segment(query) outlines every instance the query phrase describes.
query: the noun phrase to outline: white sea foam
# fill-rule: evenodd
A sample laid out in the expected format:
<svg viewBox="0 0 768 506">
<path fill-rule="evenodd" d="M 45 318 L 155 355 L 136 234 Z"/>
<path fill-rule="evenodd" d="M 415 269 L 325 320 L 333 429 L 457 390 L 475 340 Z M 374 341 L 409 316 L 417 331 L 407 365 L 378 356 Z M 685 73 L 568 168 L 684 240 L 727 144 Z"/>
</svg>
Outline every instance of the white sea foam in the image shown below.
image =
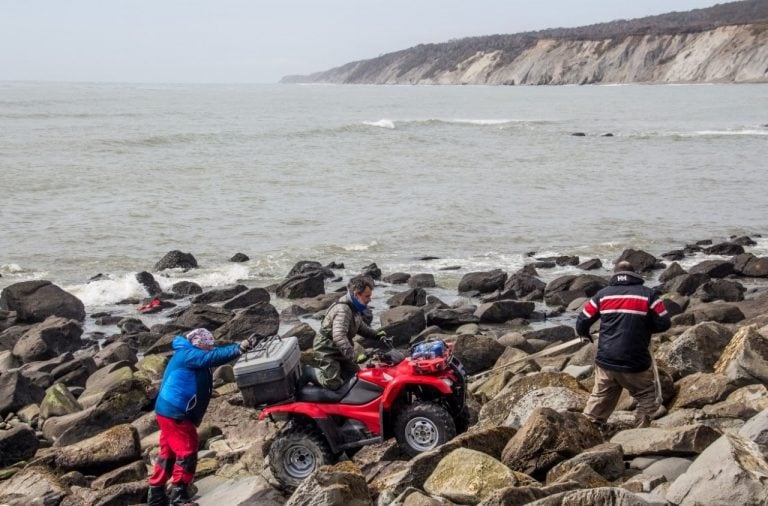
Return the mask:
<svg viewBox="0 0 768 506">
<path fill-rule="evenodd" d="M 167 271 L 167 276 L 154 276 L 164 291 L 169 291 L 172 285 L 180 281 L 188 281 L 196 283 L 205 288 L 218 287 L 236 284 L 242 280 L 250 279 L 250 269 L 246 264 L 232 263 L 206 269 L 195 269 L 184 272 Z"/>
<path fill-rule="evenodd" d="M 20 265 L 16 264 L 2 264 L 4 265 L 0 265 L 0 272 L 5 273 L 13 274 L 17 273 L 21 273 L 25 271 Z"/>
<path fill-rule="evenodd" d="M 124 299 L 147 296 L 146 290 L 136 279 L 135 273 L 128 273 L 120 275 L 114 276 L 109 276 L 105 279 L 101 279 L 83 284 L 62 287 L 80 299 L 86 306 L 93 307 L 100 307 L 112 304 Z"/>
<path fill-rule="evenodd" d="M 513 123 L 525 122 L 525 120 L 501 119 L 448 119 L 446 120 L 437 120 L 449 123 L 464 124 L 482 126 L 488 126 L 503 125 Z"/>
<path fill-rule="evenodd" d="M 367 251 L 379 244 L 379 241 L 374 240 L 369 243 L 362 243 L 346 245 L 340 247 L 345 251 Z"/>
<path fill-rule="evenodd" d="M 365 121 L 361 122 L 365 125 L 382 128 L 391 129 L 395 129 L 396 127 L 395 122 L 391 120 L 387 119 L 382 119 L 377 121 Z"/>
</svg>

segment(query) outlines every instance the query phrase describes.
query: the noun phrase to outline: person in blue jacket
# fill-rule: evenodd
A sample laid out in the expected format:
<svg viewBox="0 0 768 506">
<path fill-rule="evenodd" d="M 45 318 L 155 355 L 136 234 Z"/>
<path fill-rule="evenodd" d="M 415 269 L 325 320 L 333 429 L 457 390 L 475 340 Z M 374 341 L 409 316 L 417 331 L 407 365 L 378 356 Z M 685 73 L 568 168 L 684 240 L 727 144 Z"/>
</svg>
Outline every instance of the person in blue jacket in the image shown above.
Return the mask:
<svg viewBox="0 0 768 506">
<path fill-rule="evenodd" d="M 160 449 L 149 484 L 148 506 L 195 505 L 191 500 L 187 487 L 194 479 L 199 441 L 197 431 L 208 406 L 213 389 L 212 368 L 231 361 L 250 348 L 250 343 L 247 339 L 240 343 L 214 348 L 214 337 L 206 328 L 197 328 L 182 336 L 175 336 L 172 345 L 174 352 L 165 370 L 155 407 L 156 416 L 160 432 Z M 166 496 L 165 486 L 170 479 L 172 483 L 170 497 Z"/>
</svg>

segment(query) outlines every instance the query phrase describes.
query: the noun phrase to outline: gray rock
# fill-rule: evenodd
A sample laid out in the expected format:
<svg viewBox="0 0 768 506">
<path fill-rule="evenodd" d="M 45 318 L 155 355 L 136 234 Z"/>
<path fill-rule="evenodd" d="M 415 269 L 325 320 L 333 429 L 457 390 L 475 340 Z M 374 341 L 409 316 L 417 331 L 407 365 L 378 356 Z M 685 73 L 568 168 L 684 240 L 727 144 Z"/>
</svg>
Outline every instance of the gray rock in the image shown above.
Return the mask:
<svg viewBox="0 0 768 506">
<path fill-rule="evenodd" d="M 727 398 L 723 401 L 718 403 L 705 406 L 701 409 L 706 418 L 729 418 L 748 419 L 768 408 L 768 390 L 764 384 L 753 384 L 738 389 L 729 394 Z"/>
<path fill-rule="evenodd" d="M 250 260 L 250 259 L 246 254 L 239 252 L 238 252 L 229 259 L 230 262 L 239 263 L 246 262 Z"/>
<path fill-rule="evenodd" d="M 599 487 L 601 488 L 586 489 L 563 492 L 529 503 L 529 506 L 559 506 L 563 505 L 574 506 L 587 506 L 600 505 L 623 506 L 639 506 L 648 505 L 649 503 L 635 494 L 621 488 L 607 487 Z"/>
<path fill-rule="evenodd" d="M 232 316 L 231 312 L 222 308 L 203 304 L 192 304 L 170 323 L 184 329 L 205 328 L 212 331 L 225 324 Z"/>
<path fill-rule="evenodd" d="M 387 304 L 391 307 L 402 306 L 424 306 L 426 303 L 426 298 L 427 296 L 426 291 L 422 288 L 411 288 L 411 289 L 395 294 L 387 300 Z"/>
<path fill-rule="evenodd" d="M 674 481 L 690 467 L 692 460 L 678 457 L 669 457 L 657 461 L 648 466 L 644 470 L 644 474 L 651 476 L 658 475 L 663 475 L 669 483 Z"/>
<path fill-rule="evenodd" d="M 336 276 L 331 269 L 331 267 L 324 267 L 320 262 L 314 261 L 299 261 L 294 265 L 286 276 L 286 278 L 290 278 L 297 276 L 305 275 L 310 273 L 321 272 L 325 278 L 332 278 Z"/>
<path fill-rule="evenodd" d="M 393 284 L 403 284 L 407 283 L 411 275 L 407 273 L 400 272 L 396 272 L 383 277 L 382 281 Z"/>
<path fill-rule="evenodd" d="M 628 261 L 633 267 L 635 271 L 640 273 L 649 271 L 655 268 L 659 261 L 652 255 L 642 250 L 626 249 L 615 262 L 615 265 L 622 261 Z"/>
<path fill-rule="evenodd" d="M 620 444 L 626 456 L 652 455 L 685 456 L 701 452 L 705 449 L 721 435 L 718 431 L 700 424 L 669 428 L 646 428 L 625 430 L 618 433 L 611 438 L 611 442 Z"/>
<path fill-rule="evenodd" d="M 707 405 L 719 402 L 723 400 L 739 386 L 733 381 L 724 375 L 712 373 L 694 373 L 679 380 L 675 385 L 677 393 L 670 406 L 670 409 L 701 408 Z"/>
<path fill-rule="evenodd" d="M 314 339 L 316 335 L 316 331 L 308 324 L 302 322 L 285 332 L 284 336 L 294 336 L 298 339 L 300 350 L 304 351 L 312 348 Z"/>
<path fill-rule="evenodd" d="M 16 317 L 19 322 L 34 323 L 43 321 L 52 316 L 75 320 L 82 322 L 85 317 L 85 311 L 83 303 L 76 297 L 63 290 L 49 281 L 41 280 L 37 281 L 26 281 L 10 285 L 4 288 L 0 294 L 0 308 L 16 312 Z"/>
<path fill-rule="evenodd" d="M 146 271 L 143 271 L 136 274 L 136 279 L 144 288 L 149 296 L 153 297 L 162 293 L 161 287 L 152 274 Z"/>
<path fill-rule="evenodd" d="M 123 318 L 116 324 L 120 329 L 122 334 L 133 334 L 149 332 L 149 328 L 139 319 L 130 317 L 132 318 Z"/>
<path fill-rule="evenodd" d="M 711 321 L 728 324 L 729 323 L 736 323 L 745 319 L 745 316 L 737 306 L 724 303 L 711 303 L 696 307 L 693 312 L 696 323 Z"/>
<path fill-rule="evenodd" d="M 506 487 L 495 492 L 477 505 L 479 506 L 514 506 L 531 504 L 537 500 L 541 499 L 564 492 L 574 490 L 580 488 L 580 484 L 571 480 L 570 482 L 558 483 L 546 486 L 527 486 L 523 487 L 515 486 Z"/>
<path fill-rule="evenodd" d="M 100 476 L 91 483 L 91 488 L 101 490 L 119 484 L 134 482 L 146 479 L 147 470 L 146 465 L 140 460 L 118 468 Z"/>
<path fill-rule="evenodd" d="M 408 279 L 407 284 L 412 288 L 433 288 L 436 286 L 435 282 L 434 275 L 429 273 L 420 273 L 412 276 Z"/>
<path fill-rule="evenodd" d="M 561 341 L 567 341 L 576 337 L 575 331 L 572 326 L 562 325 L 556 325 L 533 331 L 527 332 L 523 334 L 526 340 L 539 339 L 550 342 Z"/>
<path fill-rule="evenodd" d="M 108 364 L 123 361 L 135 364 L 138 360 L 137 356 L 127 343 L 117 341 L 107 345 L 94 355 L 93 359 L 97 367 L 102 367 Z"/>
<path fill-rule="evenodd" d="M 509 414 L 502 425 L 508 427 L 518 429 L 526 423 L 533 410 L 539 407 L 545 407 L 553 409 L 560 412 L 565 411 L 570 411 L 581 412 L 585 409 L 587 399 L 589 396 L 586 392 L 578 391 L 562 387 L 543 387 L 543 388 L 531 391 L 522 396 L 513 406 Z"/>
<path fill-rule="evenodd" d="M 66 471 L 77 470 L 86 474 L 100 474 L 137 460 L 141 458 L 139 439 L 135 428 L 130 425 L 126 424 L 114 427 L 100 434 L 72 445 L 46 449 L 38 453 L 38 459 L 50 466 Z"/>
<path fill-rule="evenodd" d="M 199 284 L 189 281 L 180 281 L 172 285 L 171 289 L 172 293 L 183 295 L 194 295 L 203 293 L 203 289 Z"/>
<path fill-rule="evenodd" d="M 734 273 L 734 266 L 732 262 L 721 260 L 706 260 L 693 266 L 688 269 L 688 274 L 697 274 L 702 273 L 711 278 L 724 278 Z"/>
<path fill-rule="evenodd" d="M 667 282 L 679 276 L 687 274 L 687 273 L 677 262 L 673 262 L 668 268 L 661 273 L 659 277 L 659 281 L 663 283 Z"/>
<path fill-rule="evenodd" d="M 569 365 L 563 369 L 563 372 L 570 375 L 579 380 L 585 379 L 591 376 L 594 370 L 594 365 L 586 365 L 582 366 L 574 365 Z"/>
<path fill-rule="evenodd" d="M 502 323 L 515 318 L 526 318 L 530 316 L 534 309 L 534 302 L 523 302 L 512 300 L 500 300 L 498 301 L 481 304 L 477 309 L 474 314 L 481 322 L 490 323 Z"/>
<path fill-rule="evenodd" d="M 4 417 L 10 413 L 15 412 L 29 404 L 39 404 L 45 395 L 45 390 L 41 388 L 33 383 L 18 371 L 8 372 L 7 371 L 0 374 L 0 418 Z"/>
<path fill-rule="evenodd" d="M 719 300 L 730 302 L 737 302 L 744 299 L 745 288 L 740 282 L 722 279 L 715 279 L 707 282 L 698 287 L 693 296 L 699 299 L 703 302 L 709 302 Z"/>
<path fill-rule="evenodd" d="M 269 302 L 261 302 L 241 310 L 237 311 L 235 317 L 214 331 L 214 336 L 217 340 L 221 340 L 231 342 L 238 342 L 254 334 L 257 336 L 266 337 L 277 334 L 279 329 L 279 315 L 276 309 Z"/>
<path fill-rule="evenodd" d="M 505 347 L 492 338 L 484 336 L 472 336 L 462 335 L 457 338 L 454 347 L 454 355 L 460 360 L 468 374 L 474 374 L 485 370 L 493 366 L 497 359 L 501 356 L 505 349 Z"/>
<path fill-rule="evenodd" d="M 325 506 L 330 506 L 342 504 L 352 506 L 369 506 L 371 502 L 369 491 L 364 477 L 357 467 L 350 461 L 345 461 L 332 466 L 325 466 L 317 470 L 300 484 L 285 504 L 289 506 L 308 506 L 312 505 Z"/>
<path fill-rule="evenodd" d="M 64 497 L 71 493 L 65 484 L 50 469 L 36 465 L 20 471 L 7 480 L 0 482 L 0 504 L 9 504 L 9 506 L 18 506 L 27 505 L 58 506 Z"/>
<path fill-rule="evenodd" d="M 446 329 L 455 328 L 467 323 L 479 323 L 479 318 L 473 314 L 473 311 L 461 309 L 435 309 L 429 310 L 426 314 L 426 322 L 428 326 L 433 325 Z"/>
<path fill-rule="evenodd" d="M 209 476 L 195 482 L 201 496 L 194 499 L 200 506 L 249 505 L 268 506 L 282 506 L 286 501 L 282 494 L 275 490 L 261 475 L 226 480 L 217 476 Z M 209 481 L 212 485 L 208 486 Z"/>
<path fill-rule="evenodd" d="M 713 255 L 726 255 L 730 256 L 737 255 L 744 253 L 744 249 L 741 245 L 730 242 L 724 242 L 703 249 L 705 253 Z"/>
<path fill-rule="evenodd" d="M 387 335 L 393 337 L 396 346 L 405 345 L 409 343 L 412 337 L 418 334 L 426 328 L 426 321 L 424 311 L 421 307 L 403 305 L 392 308 L 381 313 L 380 317 L 381 329 L 385 331 Z"/>
<path fill-rule="evenodd" d="M 510 276 L 504 285 L 503 291 L 514 293 L 512 298 L 528 300 L 540 300 L 543 298 L 546 284 L 536 277 L 534 268 L 533 273 L 529 273 L 522 270 Z"/>
<path fill-rule="evenodd" d="M 56 383 L 47 390 L 45 397 L 41 403 L 40 408 L 40 415 L 43 420 L 54 416 L 60 416 L 70 414 L 82 410 L 82 406 L 77 401 L 74 395 L 61 383 Z"/>
<path fill-rule="evenodd" d="M 44 322 L 34 325 L 25 332 L 13 348 L 13 354 L 20 360 L 25 363 L 53 358 L 67 352 L 75 351 L 81 347 L 82 343 L 80 339 L 83 331 L 81 325 L 78 321 L 59 317 L 49 317 Z"/>
<path fill-rule="evenodd" d="M 314 297 L 325 293 L 324 281 L 325 277 L 323 271 L 311 271 L 304 274 L 297 275 L 287 279 L 278 285 L 276 292 L 277 296 L 284 298 L 293 299 Z"/>
<path fill-rule="evenodd" d="M 175 268 L 188 269 L 197 268 L 198 264 L 194 256 L 190 253 L 184 253 L 178 250 L 171 250 L 163 258 L 156 263 L 154 267 L 154 271 L 162 271 L 162 270 Z"/>
<path fill-rule="evenodd" d="M 723 352 L 720 359 L 714 368 L 716 372 L 724 374 L 732 380 L 748 383 L 757 382 L 768 382 L 768 339 L 756 330 L 756 326 L 751 325 L 739 329 Z"/>
<path fill-rule="evenodd" d="M 734 263 L 734 269 L 737 274 L 749 277 L 768 277 L 768 257 L 757 257 L 750 253 L 746 253 L 735 256 L 731 261 Z"/>
<path fill-rule="evenodd" d="M 768 475 L 768 463 L 756 443 L 741 435 L 726 433 L 700 454 L 687 470 L 674 481 L 667 491 L 666 499 L 674 504 L 683 505 L 707 504 L 760 505 L 768 503 L 768 489 L 765 485 L 765 480 Z"/>
<path fill-rule="evenodd" d="M 548 471 L 546 480 L 548 484 L 560 480 L 569 471 L 573 469 L 580 464 L 586 464 L 601 476 L 610 481 L 618 480 L 624 473 L 624 467 L 623 452 L 620 445 L 611 443 L 603 443 L 588 449 L 581 453 L 558 464 Z"/>
<path fill-rule="evenodd" d="M 602 268 L 602 261 L 598 258 L 594 258 L 596 259 L 591 259 L 581 263 L 577 265 L 577 268 L 584 270 L 593 270 Z"/>
<path fill-rule="evenodd" d="M 375 262 L 370 265 L 363 267 L 361 271 L 361 275 L 370 277 L 375 280 L 381 280 L 382 273 L 380 269 Z"/>
</svg>

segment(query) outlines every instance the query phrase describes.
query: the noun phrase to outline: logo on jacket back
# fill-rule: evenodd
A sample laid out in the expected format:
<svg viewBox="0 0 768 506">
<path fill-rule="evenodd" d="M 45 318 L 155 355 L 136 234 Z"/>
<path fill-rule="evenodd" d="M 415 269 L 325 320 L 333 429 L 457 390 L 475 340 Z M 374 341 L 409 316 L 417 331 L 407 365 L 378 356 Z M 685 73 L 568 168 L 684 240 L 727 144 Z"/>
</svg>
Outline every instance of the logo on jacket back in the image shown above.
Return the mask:
<svg viewBox="0 0 768 506">
<path fill-rule="evenodd" d="M 617 275 L 617 280 L 620 281 L 625 282 L 623 281 L 628 281 L 628 276 L 624 275 L 619 275 L 618 277 Z"/>
</svg>

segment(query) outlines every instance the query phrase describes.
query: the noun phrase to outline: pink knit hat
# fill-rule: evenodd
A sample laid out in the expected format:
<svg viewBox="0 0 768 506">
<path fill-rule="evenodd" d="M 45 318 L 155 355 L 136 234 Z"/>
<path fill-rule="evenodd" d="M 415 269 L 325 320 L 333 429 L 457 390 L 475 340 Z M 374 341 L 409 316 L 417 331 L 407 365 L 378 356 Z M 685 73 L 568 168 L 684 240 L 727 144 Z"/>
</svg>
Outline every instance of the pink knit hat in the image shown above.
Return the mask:
<svg viewBox="0 0 768 506">
<path fill-rule="evenodd" d="M 204 328 L 198 328 L 191 331 L 186 334 L 187 339 L 196 347 L 205 346 L 214 346 L 214 338 L 211 332 Z"/>
</svg>

